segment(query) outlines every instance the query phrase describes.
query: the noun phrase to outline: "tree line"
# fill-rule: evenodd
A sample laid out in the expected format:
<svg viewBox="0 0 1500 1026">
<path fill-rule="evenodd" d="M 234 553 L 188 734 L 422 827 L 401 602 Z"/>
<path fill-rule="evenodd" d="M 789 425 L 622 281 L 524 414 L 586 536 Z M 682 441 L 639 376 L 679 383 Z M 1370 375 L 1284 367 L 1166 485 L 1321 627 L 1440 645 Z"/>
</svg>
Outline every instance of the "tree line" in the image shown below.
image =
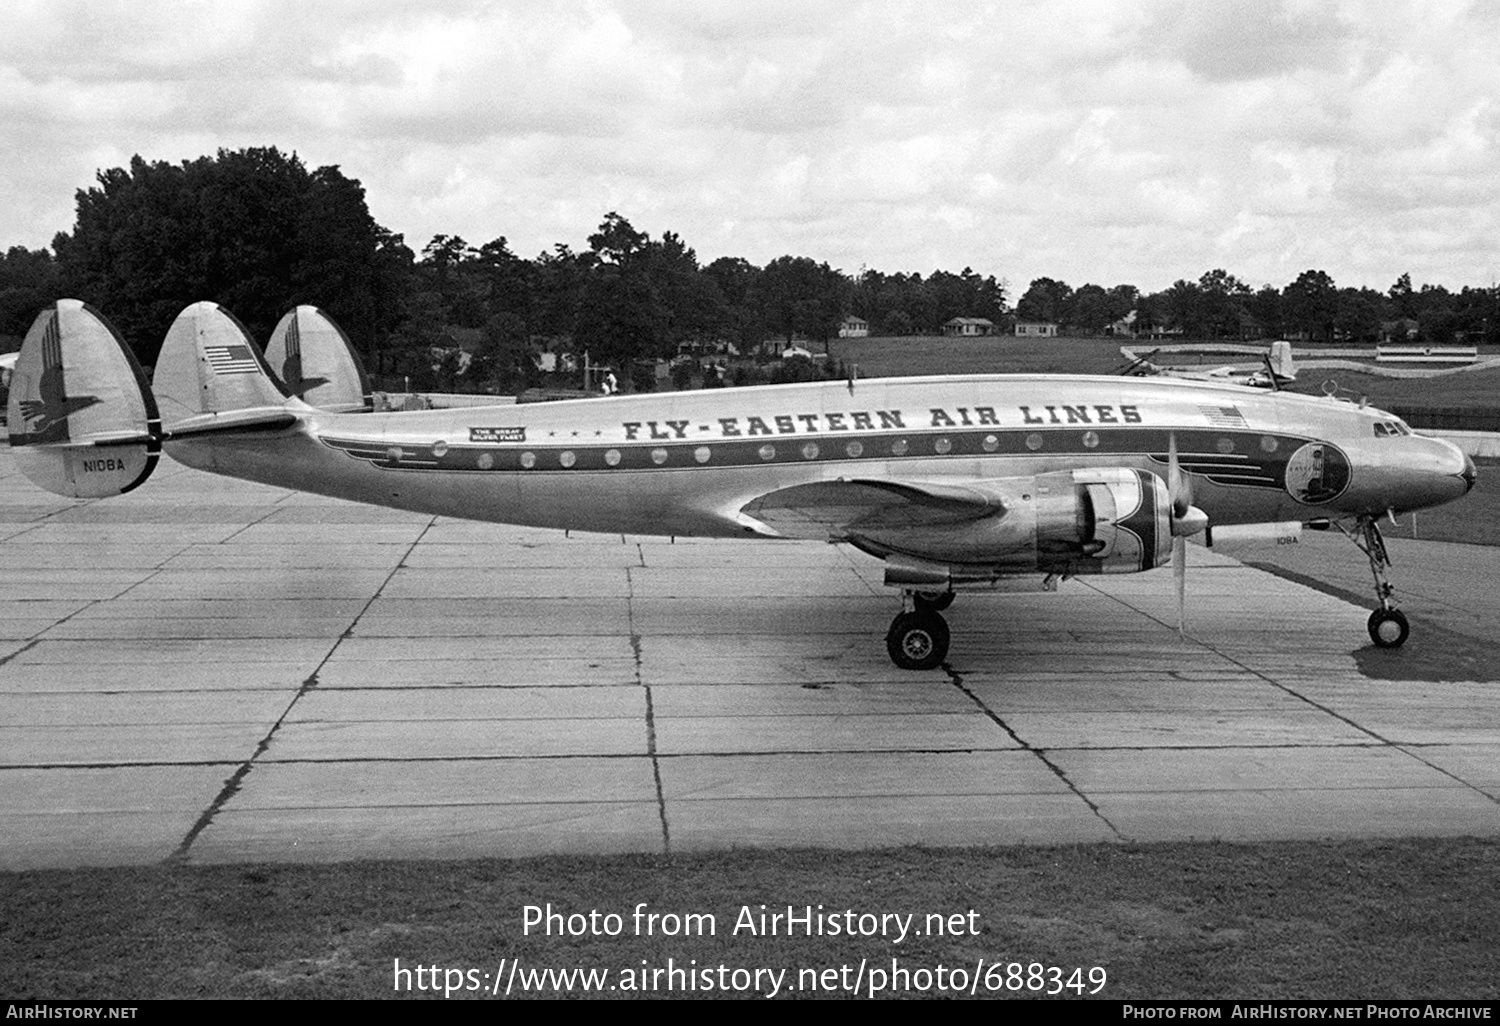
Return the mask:
<svg viewBox="0 0 1500 1026">
<path fill-rule="evenodd" d="M 1044 278 L 1035 280 L 1015 306 L 1018 319 L 1052 321 L 1082 334 L 1101 334 L 1130 317 L 1129 330 L 1135 333 L 1170 332 L 1203 339 L 1298 337 L 1309 341 L 1369 344 L 1385 338 L 1413 338 L 1429 344 L 1500 344 L 1500 287 L 1465 287 L 1457 294 L 1440 285 L 1425 284 L 1414 290 L 1409 274 L 1403 273 L 1384 294 L 1370 288 L 1339 287 L 1325 271 L 1309 269 L 1280 289 L 1268 283 L 1255 290 L 1222 268 L 1208 271 L 1195 282 L 1180 279 L 1163 291 L 1143 296 L 1129 284 L 1108 288 L 1088 283 L 1073 291 L 1066 283 Z"/>
<path fill-rule="evenodd" d="M 302 302 L 320 306 L 344 326 L 377 376 L 406 376 L 419 387 L 431 387 L 435 352 L 453 354 L 458 339 L 472 357 L 468 381 L 508 390 L 535 377 L 534 352 L 543 346 L 625 369 L 640 360 L 673 357 L 684 343 L 731 343 L 744 352 L 769 339 L 828 340 L 850 313 L 867 321 L 872 335 L 935 335 L 953 317 L 987 318 L 1006 331 L 1014 318 L 1057 322 L 1065 332 L 1102 333 L 1134 315 L 1133 330 L 1167 330 L 1201 338 L 1279 337 L 1373 340 L 1385 322 L 1411 317 L 1426 341 L 1500 341 L 1496 288 L 1413 287 L 1405 274 L 1386 292 L 1338 287 L 1326 273 L 1310 269 L 1284 288 L 1252 288 L 1222 269 L 1147 296 L 1131 285 L 1072 287 L 1049 278 L 1035 279 L 1011 310 L 1004 281 L 975 271 L 890 274 L 864 267 L 850 275 L 804 256 L 784 255 L 760 267 L 736 256 L 701 263 L 688 243 L 670 230 L 654 239 L 617 213 L 609 212 L 581 250 L 561 243 L 529 260 L 514 253 L 503 235 L 478 245 L 440 233 L 417 252 L 371 217 L 361 184 L 334 167 L 307 168 L 298 157 L 272 147 L 227 151 L 176 164 L 133 158 L 128 167 L 100 171 L 95 185 L 77 192 L 77 222 L 42 251 L 13 246 L 0 259 L 0 335 L 21 335 L 42 306 L 66 294 L 105 310 L 146 365 L 153 363 L 170 321 L 188 303 L 209 298 L 232 310 L 262 342 L 285 310 Z"/>
</svg>

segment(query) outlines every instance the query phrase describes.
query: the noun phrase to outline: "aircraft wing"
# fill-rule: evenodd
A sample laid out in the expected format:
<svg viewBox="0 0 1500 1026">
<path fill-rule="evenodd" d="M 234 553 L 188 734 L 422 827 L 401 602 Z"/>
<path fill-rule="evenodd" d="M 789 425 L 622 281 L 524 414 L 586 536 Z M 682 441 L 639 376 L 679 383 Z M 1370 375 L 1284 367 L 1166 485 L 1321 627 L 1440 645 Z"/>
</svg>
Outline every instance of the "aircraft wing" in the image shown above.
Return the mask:
<svg viewBox="0 0 1500 1026">
<path fill-rule="evenodd" d="M 742 512 L 787 537 L 824 539 L 845 537 L 851 533 L 926 528 L 962 524 L 1003 513 L 1006 507 L 998 495 L 973 487 L 913 481 L 847 478 L 792 486 L 761 495 L 743 506 Z"/>
<path fill-rule="evenodd" d="M 1169 558 L 1172 542 L 1171 508 L 1166 482 L 1153 472 L 1120 468 L 1083 468 L 1035 475 L 965 481 L 927 481 L 884 478 L 846 478 L 784 487 L 753 498 L 740 509 L 741 519 L 784 537 L 847 542 L 876 557 L 920 561 L 940 570 L 944 580 L 993 579 L 997 574 L 1111 572 L 1149 569 Z"/>
</svg>

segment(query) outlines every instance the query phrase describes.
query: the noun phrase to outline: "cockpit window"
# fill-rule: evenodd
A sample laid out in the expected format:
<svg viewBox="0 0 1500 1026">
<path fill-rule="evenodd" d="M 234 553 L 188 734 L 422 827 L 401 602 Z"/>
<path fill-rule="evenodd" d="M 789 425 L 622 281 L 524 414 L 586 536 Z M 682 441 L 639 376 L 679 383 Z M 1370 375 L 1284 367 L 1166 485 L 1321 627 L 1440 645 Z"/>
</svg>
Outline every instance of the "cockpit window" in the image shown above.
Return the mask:
<svg viewBox="0 0 1500 1026">
<path fill-rule="evenodd" d="M 1400 420 L 1373 421 L 1373 432 L 1376 437 L 1390 437 L 1410 435 L 1412 430 Z"/>
</svg>

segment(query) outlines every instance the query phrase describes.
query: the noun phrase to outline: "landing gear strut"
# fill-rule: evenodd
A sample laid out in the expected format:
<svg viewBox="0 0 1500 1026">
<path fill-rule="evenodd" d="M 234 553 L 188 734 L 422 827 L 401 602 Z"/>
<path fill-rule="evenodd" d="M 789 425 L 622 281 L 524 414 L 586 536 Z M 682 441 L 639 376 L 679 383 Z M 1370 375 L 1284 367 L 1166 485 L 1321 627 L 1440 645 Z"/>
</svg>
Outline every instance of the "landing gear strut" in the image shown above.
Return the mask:
<svg viewBox="0 0 1500 1026">
<path fill-rule="evenodd" d="M 950 641 L 949 629 L 939 610 L 945 609 L 953 602 L 954 592 L 925 592 L 910 590 L 903 596 L 911 599 L 912 611 L 904 610 L 895 617 L 887 634 L 887 649 L 892 660 L 899 668 L 911 670 L 926 670 L 938 667 L 946 657 Z"/>
<path fill-rule="evenodd" d="M 947 609 L 954 601 L 955 593 L 951 591 L 938 592 L 932 591 L 913 591 L 911 596 L 915 610 L 924 611 L 940 612 Z"/>
<path fill-rule="evenodd" d="M 1340 525 L 1340 529 L 1367 556 L 1374 581 L 1376 596 L 1379 606 L 1372 612 L 1367 625 L 1370 636 L 1375 645 L 1382 648 L 1399 648 L 1407 639 L 1410 629 L 1407 619 L 1395 606 L 1393 586 L 1387 581 L 1385 571 L 1392 565 L 1374 516 L 1365 515 L 1358 518 L 1352 531 Z"/>
</svg>

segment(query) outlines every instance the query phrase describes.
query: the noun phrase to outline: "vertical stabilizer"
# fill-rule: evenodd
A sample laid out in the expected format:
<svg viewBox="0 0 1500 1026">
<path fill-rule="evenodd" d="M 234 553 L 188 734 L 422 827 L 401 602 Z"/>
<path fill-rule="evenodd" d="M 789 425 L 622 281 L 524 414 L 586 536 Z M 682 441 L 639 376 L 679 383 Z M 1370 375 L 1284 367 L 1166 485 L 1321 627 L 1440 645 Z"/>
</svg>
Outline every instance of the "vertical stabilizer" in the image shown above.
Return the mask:
<svg viewBox="0 0 1500 1026">
<path fill-rule="evenodd" d="M 78 300 L 59 300 L 39 313 L 22 345 L 12 380 L 7 413 L 9 438 L 19 468 L 32 483 L 58 494 L 80 498 L 106 497 L 131 490 L 147 479 L 159 458 L 161 430 L 156 404 L 141 368 L 119 334 L 100 313 Z"/>
<path fill-rule="evenodd" d="M 288 398 L 243 325 L 219 304 L 204 301 L 193 304 L 182 311 L 169 328 L 156 364 L 153 385 L 168 430 L 177 422 L 202 415 L 284 406 Z"/>
<path fill-rule="evenodd" d="M 1285 340 L 1279 340 L 1272 343 L 1268 359 L 1270 372 L 1277 382 L 1290 382 L 1295 380 L 1296 376 L 1291 343 Z"/>
<path fill-rule="evenodd" d="M 343 331 L 326 313 L 314 306 L 302 305 L 284 315 L 274 330 L 266 348 L 266 360 L 290 392 L 313 406 L 333 412 L 357 412 L 373 409 L 373 398 L 369 379 L 355 349 Z"/>
</svg>

